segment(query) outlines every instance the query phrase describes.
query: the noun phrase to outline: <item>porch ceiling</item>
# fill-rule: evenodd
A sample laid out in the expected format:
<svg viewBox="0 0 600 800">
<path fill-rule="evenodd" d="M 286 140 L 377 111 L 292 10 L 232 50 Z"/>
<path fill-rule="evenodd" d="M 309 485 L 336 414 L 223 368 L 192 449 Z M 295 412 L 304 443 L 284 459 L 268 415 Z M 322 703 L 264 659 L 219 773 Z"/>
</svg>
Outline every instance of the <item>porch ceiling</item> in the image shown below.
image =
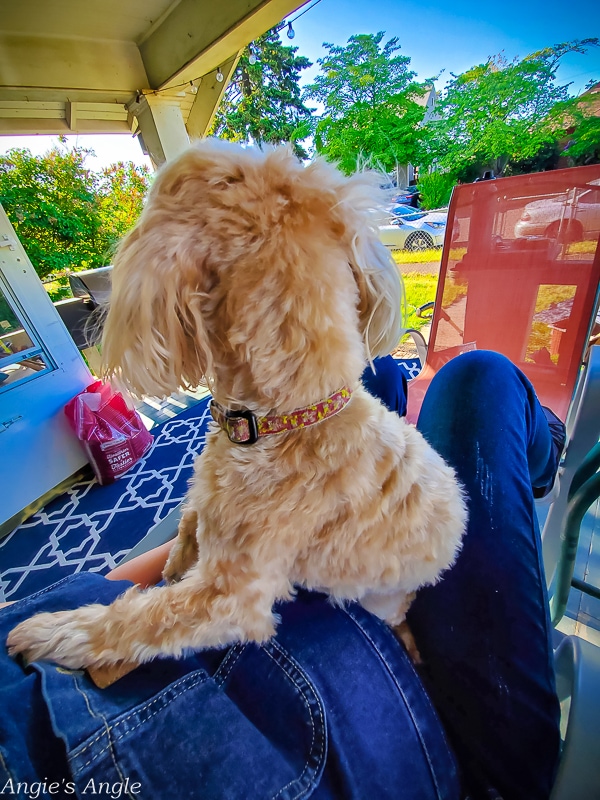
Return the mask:
<svg viewBox="0 0 600 800">
<path fill-rule="evenodd" d="M 201 99 L 205 119 L 211 116 L 221 97 L 224 81 L 216 92 L 214 77 L 218 67 L 227 76 L 238 53 L 245 45 L 301 6 L 305 0 L 133 0 L 21 0 L 4 4 L 0 18 L 0 135 L 39 133 L 115 133 L 134 132 L 137 122 L 129 109 L 138 94 L 159 92 L 179 103 L 186 123 L 195 102 Z M 210 92 L 192 93 L 190 82 L 213 87 Z M 206 113 L 207 95 L 212 106 Z"/>
</svg>

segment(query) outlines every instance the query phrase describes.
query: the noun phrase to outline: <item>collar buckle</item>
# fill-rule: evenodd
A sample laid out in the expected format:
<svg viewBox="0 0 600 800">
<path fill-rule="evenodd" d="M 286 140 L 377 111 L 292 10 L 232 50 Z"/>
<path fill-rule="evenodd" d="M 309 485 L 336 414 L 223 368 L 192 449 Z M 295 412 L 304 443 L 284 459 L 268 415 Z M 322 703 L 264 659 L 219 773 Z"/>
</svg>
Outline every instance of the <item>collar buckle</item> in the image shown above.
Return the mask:
<svg viewBox="0 0 600 800">
<path fill-rule="evenodd" d="M 230 441 L 235 444 L 246 445 L 251 445 L 257 442 L 259 437 L 259 431 L 258 420 L 255 414 L 249 410 L 239 410 L 235 411 L 223 409 L 212 399 L 210 408 L 212 417 L 225 431 Z"/>
</svg>

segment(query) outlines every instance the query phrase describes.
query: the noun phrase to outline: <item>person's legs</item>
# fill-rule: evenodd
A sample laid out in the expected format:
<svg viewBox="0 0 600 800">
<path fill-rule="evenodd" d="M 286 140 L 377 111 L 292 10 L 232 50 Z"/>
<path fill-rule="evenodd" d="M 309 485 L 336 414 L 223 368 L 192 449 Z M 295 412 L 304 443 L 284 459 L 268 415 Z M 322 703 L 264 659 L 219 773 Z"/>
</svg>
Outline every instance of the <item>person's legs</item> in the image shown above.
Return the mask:
<svg viewBox="0 0 600 800">
<path fill-rule="evenodd" d="M 101 690 L 83 670 L 68 670 L 40 661 L 27 666 L 0 647 L 0 786 L 11 795 L 19 782 L 53 784 L 55 797 L 80 796 L 107 784 L 124 797 L 201 797 L 205 800 L 311 796 L 315 800 L 350 798 L 393 800 L 458 800 L 460 792 L 456 763 L 437 715 L 408 657 L 386 625 L 355 604 L 334 606 L 325 595 L 300 590 L 294 601 L 277 606 L 281 621 L 275 638 L 261 646 L 249 643 L 188 654 L 184 659 L 158 658 L 121 677 L 118 682 Z M 89 602 L 108 603 L 131 585 L 82 572 L 0 611 L 0 642 L 16 624 L 36 612 L 72 609 Z"/>
<path fill-rule="evenodd" d="M 557 466 L 548 424 L 528 379 L 506 358 L 495 353 L 471 352 L 451 360 L 434 379 L 426 396 L 417 425 L 430 443 L 455 469 L 467 492 L 470 518 L 463 548 L 454 567 L 445 574 L 439 584 L 420 591 L 408 618 L 421 654 L 427 684 L 464 769 L 467 787 L 475 797 L 533 800 L 548 797 L 559 753 L 559 708 L 555 690 L 546 589 L 532 487 L 547 484 Z"/>
<path fill-rule="evenodd" d="M 116 567 L 105 575 L 108 580 L 127 580 L 137 584 L 141 589 L 159 583 L 168 557 L 176 539 L 172 539 Z"/>
</svg>

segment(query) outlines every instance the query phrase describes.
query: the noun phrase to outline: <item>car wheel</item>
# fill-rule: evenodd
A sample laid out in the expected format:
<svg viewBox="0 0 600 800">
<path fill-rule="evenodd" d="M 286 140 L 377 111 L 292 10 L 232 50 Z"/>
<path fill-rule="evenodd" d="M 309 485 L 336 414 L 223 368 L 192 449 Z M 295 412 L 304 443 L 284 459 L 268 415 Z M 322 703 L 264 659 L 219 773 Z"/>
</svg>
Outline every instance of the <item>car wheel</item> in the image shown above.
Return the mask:
<svg viewBox="0 0 600 800">
<path fill-rule="evenodd" d="M 434 242 L 431 236 L 427 232 L 421 231 L 415 231 L 408 236 L 405 242 L 405 249 L 413 252 L 426 250 L 434 248 Z"/>
<path fill-rule="evenodd" d="M 549 238 L 555 239 L 562 244 L 569 244 L 582 240 L 584 234 L 581 222 L 574 220 L 565 220 L 561 221 L 557 220 L 547 227 L 544 235 Z"/>
</svg>

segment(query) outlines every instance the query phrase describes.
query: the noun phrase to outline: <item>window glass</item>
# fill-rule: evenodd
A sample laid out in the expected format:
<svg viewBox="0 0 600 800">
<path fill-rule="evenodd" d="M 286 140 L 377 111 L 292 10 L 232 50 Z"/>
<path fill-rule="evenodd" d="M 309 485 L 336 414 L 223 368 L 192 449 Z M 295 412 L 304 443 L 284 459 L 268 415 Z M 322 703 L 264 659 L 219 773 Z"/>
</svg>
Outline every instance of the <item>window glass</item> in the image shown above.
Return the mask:
<svg viewBox="0 0 600 800">
<path fill-rule="evenodd" d="M 17 302 L 0 283 L 0 392 L 47 372 L 54 368 L 52 363 L 29 325 L 25 322 L 25 318 L 19 311 Z"/>
</svg>

